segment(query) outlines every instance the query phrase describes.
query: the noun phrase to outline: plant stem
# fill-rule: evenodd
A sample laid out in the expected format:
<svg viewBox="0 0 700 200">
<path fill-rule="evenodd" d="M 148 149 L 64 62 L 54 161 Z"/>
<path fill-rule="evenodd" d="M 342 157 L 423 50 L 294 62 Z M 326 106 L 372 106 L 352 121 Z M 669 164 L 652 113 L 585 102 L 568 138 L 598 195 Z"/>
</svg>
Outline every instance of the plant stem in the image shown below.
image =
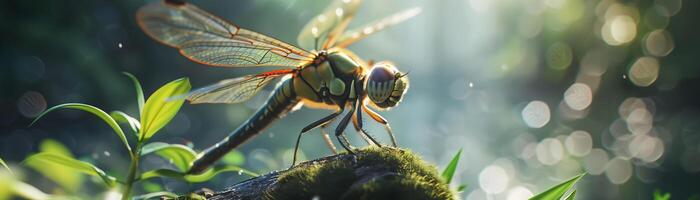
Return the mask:
<svg viewBox="0 0 700 200">
<path fill-rule="evenodd" d="M 133 150 L 135 151 L 132 157 L 131 158 L 131 164 L 129 169 L 129 173 L 127 177 L 126 184 L 124 190 L 122 194 L 122 200 L 128 200 L 130 195 L 131 189 L 135 180 L 138 169 L 138 167 L 140 156 L 140 152 L 142 147 L 142 143 L 140 139 L 137 143 L 136 148 Z"/>
</svg>

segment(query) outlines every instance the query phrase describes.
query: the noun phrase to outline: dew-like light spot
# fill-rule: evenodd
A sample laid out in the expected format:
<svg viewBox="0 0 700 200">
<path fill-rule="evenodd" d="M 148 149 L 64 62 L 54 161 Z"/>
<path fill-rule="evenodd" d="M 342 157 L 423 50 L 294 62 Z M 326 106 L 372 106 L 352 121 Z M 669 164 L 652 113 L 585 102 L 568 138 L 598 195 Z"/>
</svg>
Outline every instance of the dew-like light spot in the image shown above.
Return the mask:
<svg viewBox="0 0 700 200">
<path fill-rule="evenodd" d="M 530 190 L 525 187 L 521 186 L 516 186 L 510 189 L 509 189 L 508 193 L 507 200 L 526 200 L 535 195 L 530 191 Z"/>
<path fill-rule="evenodd" d="M 606 166 L 605 174 L 609 181 L 614 184 L 622 184 L 628 181 L 632 174 L 632 166 L 629 161 L 620 157 L 616 157 L 611 159 Z"/>
<path fill-rule="evenodd" d="M 570 154 L 581 157 L 586 155 L 591 152 L 593 142 L 591 136 L 587 131 L 578 130 L 573 132 L 566 138 L 565 143 L 566 148 Z"/>
<path fill-rule="evenodd" d="M 659 57 L 666 56 L 672 51 L 674 47 L 674 43 L 672 37 L 670 33 L 662 29 L 658 29 L 653 31 L 646 35 L 644 41 L 643 45 L 645 52 L 651 55 Z"/>
<path fill-rule="evenodd" d="M 658 77 L 659 73 L 659 67 L 660 69 L 659 63 L 655 58 L 651 57 L 641 57 L 634 62 L 630 68 L 628 73 L 630 77 L 631 82 L 638 86 L 645 87 L 650 85 L 656 81 Z"/>
<path fill-rule="evenodd" d="M 505 170 L 501 167 L 497 165 L 489 165 L 480 172 L 479 177 L 479 184 L 482 190 L 483 190 L 487 193 L 492 194 L 498 194 L 504 191 L 508 185 L 509 178 Z"/>
<path fill-rule="evenodd" d="M 318 37 L 318 31 L 319 31 L 317 27 L 315 27 L 315 26 L 311 28 L 311 32 L 314 37 Z"/>
<path fill-rule="evenodd" d="M 119 44 L 118 42 L 118 46 L 117 44 L 118 48 L 123 48 L 123 44 L 120 42 Z"/>
<path fill-rule="evenodd" d="M 580 111 L 588 108 L 592 102 L 593 95 L 591 89 L 588 85 L 581 83 L 574 83 L 565 91 L 564 96 L 564 100 L 567 105 L 572 109 Z"/>
<path fill-rule="evenodd" d="M 473 88 L 474 86 L 473 82 L 469 82 L 468 85 L 469 88 Z"/>
<path fill-rule="evenodd" d="M 540 142 L 537 146 L 535 150 L 538 161 L 546 165 L 554 165 L 561 161 L 564 156 L 564 148 L 562 144 L 559 140 L 552 138 L 546 138 Z"/>
<path fill-rule="evenodd" d="M 573 53 L 571 48 L 567 43 L 559 42 L 554 44 L 549 47 L 546 53 L 546 60 L 549 67 L 556 70 L 560 70 L 565 69 L 569 67 L 573 59 Z"/>
<path fill-rule="evenodd" d="M 17 101 L 17 107 L 21 115 L 25 117 L 32 118 L 37 116 L 46 109 L 47 105 L 46 101 L 43 96 L 39 93 L 34 91 L 28 91 L 23 94 Z"/>
<path fill-rule="evenodd" d="M 341 8 L 336 8 L 335 12 L 336 16 L 341 17 L 343 16 L 344 12 L 345 11 Z"/>
<path fill-rule="evenodd" d="M 531 101 L 524 107 L 521 113 L 522 118 L 528 127 L 535 128 L 540 128 L 546 125 L 550 120 L 551 115 L 549 107 L 547 104 L 541 101 Z"/>
<path fill-rule="evenodd" d="M 596 149 L 592 149 L 590 153 L 584 157 L 584 166 L 587 172 L 592 175 L 598 175 L 603 173 L 605 169 L 606 163 L 607 163 L 609 159 L 608 155 L 606 151 L 598 148 L 594 148 Z"/>
</svg>

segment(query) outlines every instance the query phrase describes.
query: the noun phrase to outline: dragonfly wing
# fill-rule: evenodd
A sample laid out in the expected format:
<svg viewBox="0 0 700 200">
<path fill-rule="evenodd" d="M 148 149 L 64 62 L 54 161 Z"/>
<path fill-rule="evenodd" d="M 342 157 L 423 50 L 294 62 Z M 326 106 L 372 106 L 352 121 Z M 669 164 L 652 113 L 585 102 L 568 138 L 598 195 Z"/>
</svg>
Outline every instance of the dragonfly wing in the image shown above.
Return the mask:
<svg viewBox="0 0 700 200">
<path fill-rule="evenodd" d="M 417 15 L 421 12 L 421 8 L 415 7 L 417 8 L 408 9 L 377 21 L 371 23 L 361 27 L 361 28 L 345 32 L 338 40 L 335 47 L 346 47 L 351 44 L 372 34 L 382 30 L 386 28 L 400 23 Z"/>
<path fill-rule="evenodd" d="M 322 50 L 333 46 L 334 43 L 345 29 L 357 11 L 361 3 L 361 0 L 335 0 L 320 14 L 316 16 L 309 22 L 305 25 L 298 36 L 297 41 L 300 46 L 301 47 L 308 50 Z"/>
<path fill-rule="evenodd" d="M 180 49 L 181 54 L 194 61 L 199 63 L 216 66 L 233 67 L 269 66 L 296 67 L 313 60 L 314 55 L 304 50 L 265 35 L 241 28 L 202 10 L 193 5 L 187 3 L 179 4 L 158 2 L 142 7 L 137 13 L 137 20 L 140 27 L 151 37 L 167 45 Z"/>
<path fill-rule="evenodd" d="M 267 85 L 278 77 L 293 73 L 293 70 L 276 70 L 274 71 L 268 72 L 256 75 L 252 75 L 236 78 L 223 80 L 219 82 L 193 91 L 189 93 L 187 98 L 192 104 L 203 103 L 238 103 L 246 101 L 253 97 Z"/>
</svg>

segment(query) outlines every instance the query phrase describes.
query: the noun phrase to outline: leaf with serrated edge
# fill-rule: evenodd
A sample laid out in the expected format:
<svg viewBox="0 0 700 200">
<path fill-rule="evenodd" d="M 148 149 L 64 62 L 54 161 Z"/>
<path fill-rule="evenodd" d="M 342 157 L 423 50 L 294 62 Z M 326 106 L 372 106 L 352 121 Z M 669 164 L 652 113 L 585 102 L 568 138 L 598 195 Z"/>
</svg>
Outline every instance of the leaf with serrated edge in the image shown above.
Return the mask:
<svg viewBox="0 0 700 200">
<path fill-rule="evenodd" d="M 67 103 L 65 104 L 57 105 L 43 112 L 37 117 L 34 120 L 30 125 L 30 126 L 37 122 L 41 118 L 46 114 L 54 110 L 63 108 L 67 108 L 76 109 L 88 112 L 94 114 L 100 118 L 110 126 L 122 141 L 130 155 L 133 156 L 131 152 L 131 148 L 128 142 L 124 133 L 115 120 L 108 114 L 102 110 L 96 107 L 90 105 L 79 103 Z"/>
<path fill-rule="evenodd" d="M 576 182 L 582 178 L 585 174 L 586 173 L 584 173 L 571 178 L 571 179 L 557 185 L 535 196 L 530 198 L 530 200 L 557 200 L 562 198 L 566 193 L 568 191 L 573 187 Z"/>
<path fill-rule="evenodd" d="M 171 100 L 170 98 L 178 95 L 185 94 L 190 91 L 191 86 L 187 78 L 182 78 L 173 81 L 163 86 L 151 95 L 145 103 L 141 117 L 141 125 L 140 134 L 144 142 L 151 138 L 155 133 L 163 127 L 173 118 L 184 102 L 184 99 Z"/>
</svg>

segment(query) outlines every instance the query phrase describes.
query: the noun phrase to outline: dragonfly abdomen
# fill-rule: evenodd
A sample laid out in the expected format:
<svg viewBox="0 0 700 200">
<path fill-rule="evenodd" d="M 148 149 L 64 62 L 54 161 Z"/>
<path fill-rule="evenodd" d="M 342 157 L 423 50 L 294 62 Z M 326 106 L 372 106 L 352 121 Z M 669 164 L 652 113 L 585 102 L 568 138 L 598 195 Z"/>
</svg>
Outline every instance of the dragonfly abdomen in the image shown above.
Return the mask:
<svg viewBox="0 0 700 200">
<path fill-rule="evenodd" d="M 283 81 L 272 93 L 266 102 L 256 111 L 254 115 L 243 124 L 221 141 L 201 153 L 190 168 L 189 173 L 199 173 L 206 169 L 212 164 L 233 149 L 239 146 L 268 127 L 271 123 L 287 114 L 299 103 L 296 92 L 293 87 L 294 78 L 288 78 Z"/>
</svg>

